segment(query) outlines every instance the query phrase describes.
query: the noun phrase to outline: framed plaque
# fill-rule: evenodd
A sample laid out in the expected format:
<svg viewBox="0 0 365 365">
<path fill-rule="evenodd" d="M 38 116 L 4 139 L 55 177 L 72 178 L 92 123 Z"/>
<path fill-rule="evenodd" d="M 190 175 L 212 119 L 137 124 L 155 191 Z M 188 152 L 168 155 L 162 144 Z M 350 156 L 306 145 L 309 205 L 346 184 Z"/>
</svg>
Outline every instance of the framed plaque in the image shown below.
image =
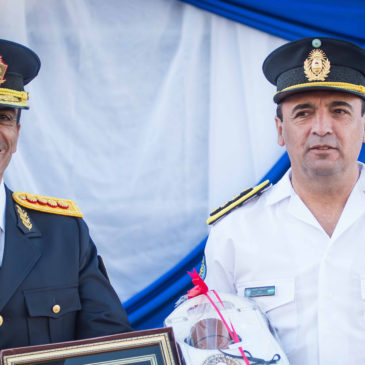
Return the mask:
<svg viewBox="0 0 365 365">
<path fill-rule="evenodd" d="M 172 328 L 161 328 L 149 330 L 139 331 L 76 341 L 42 345 L 10 349 L 1 350 L 1 365 L 18 365 L 22 364 L 45 365 L 130 365 L 179 365 L 181 364 L 173 334 Z"/>
</svg>

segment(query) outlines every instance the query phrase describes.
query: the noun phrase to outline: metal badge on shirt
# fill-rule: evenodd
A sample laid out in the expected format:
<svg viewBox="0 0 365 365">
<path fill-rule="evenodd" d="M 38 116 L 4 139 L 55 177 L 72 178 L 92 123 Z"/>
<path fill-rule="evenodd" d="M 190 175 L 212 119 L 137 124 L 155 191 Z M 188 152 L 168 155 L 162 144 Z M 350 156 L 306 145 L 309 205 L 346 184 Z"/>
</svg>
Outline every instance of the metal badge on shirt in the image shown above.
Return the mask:
<svg viewBox="0 0 365 365">
<path fill-rule="evenodd" d="M 276 291 L 275 286 L 264 286 L 262 287 L 255 287 L 245 288 L 244 295 L 246 297 L 251 298 L 263 296 L 274 296 Z"/>
</svg>

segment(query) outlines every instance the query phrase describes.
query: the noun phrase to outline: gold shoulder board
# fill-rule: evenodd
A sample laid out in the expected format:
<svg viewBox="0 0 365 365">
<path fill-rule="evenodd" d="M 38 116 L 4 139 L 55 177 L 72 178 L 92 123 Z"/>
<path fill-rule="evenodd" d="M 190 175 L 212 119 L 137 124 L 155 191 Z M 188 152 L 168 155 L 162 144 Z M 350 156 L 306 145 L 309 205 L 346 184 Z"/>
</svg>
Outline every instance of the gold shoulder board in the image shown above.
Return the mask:
<svg viewBox="0 0 365 365">
<path fill-rule="evenodd" d="M 209 225 L 215 222 L 230 212 L 234 209 L 242 205 L 243 203 L 256 196 L 258 196 L 272 184 L 267 180 L 253 188 L 246 189 L 229 201 L 222 206 L 212 211 L 207 221 L 208 226 Z"/>
<path fill-rule="evenodd" d="M 77 206 L 75 202 L 69 199 L 61 199 L 53 197 L 50 197 L 22 192 L 13 192 L 12 196 L 15 202 L 24 207 L 34 210 L 55 214 L 71 216 L 79 217 L 83 217 L 82 213 Z"/>
</svg>

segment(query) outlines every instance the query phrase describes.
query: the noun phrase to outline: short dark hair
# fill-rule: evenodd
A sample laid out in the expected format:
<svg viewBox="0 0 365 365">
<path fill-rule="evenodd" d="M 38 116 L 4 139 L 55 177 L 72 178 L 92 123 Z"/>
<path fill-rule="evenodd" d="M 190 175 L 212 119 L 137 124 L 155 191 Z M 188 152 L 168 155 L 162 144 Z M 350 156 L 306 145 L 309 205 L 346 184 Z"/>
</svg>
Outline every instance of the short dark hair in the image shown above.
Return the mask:
<svg viewBox="0 0 365 365">
<path fill-rule="evenodd" d="M 282 121 L 283 121 L 282 106 L 282 105 L 280 102 L 278 105 L 277 103 L 276 113 L 276 117 Z M 365 113 L 365 99 L 361 99 L 362 101 L 361 115 L 362 117 Z"/>
</svg>

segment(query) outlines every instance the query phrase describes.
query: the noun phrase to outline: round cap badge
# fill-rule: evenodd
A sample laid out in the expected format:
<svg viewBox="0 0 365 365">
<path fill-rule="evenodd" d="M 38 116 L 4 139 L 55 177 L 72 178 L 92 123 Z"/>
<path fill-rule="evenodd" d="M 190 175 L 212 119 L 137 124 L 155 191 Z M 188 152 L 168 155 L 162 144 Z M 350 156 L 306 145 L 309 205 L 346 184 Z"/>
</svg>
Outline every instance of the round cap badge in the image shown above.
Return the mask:
<svg viewBox="0 0 365 365">
<path fill-rule="evenodd" d="M 316 39 L 318 38 L 314 39 L 313 38 L 312 45 L 314 48 L 318 48 L 321 47 L 322 43 L 320 40 L 321 39 Z"/>
</svg>

